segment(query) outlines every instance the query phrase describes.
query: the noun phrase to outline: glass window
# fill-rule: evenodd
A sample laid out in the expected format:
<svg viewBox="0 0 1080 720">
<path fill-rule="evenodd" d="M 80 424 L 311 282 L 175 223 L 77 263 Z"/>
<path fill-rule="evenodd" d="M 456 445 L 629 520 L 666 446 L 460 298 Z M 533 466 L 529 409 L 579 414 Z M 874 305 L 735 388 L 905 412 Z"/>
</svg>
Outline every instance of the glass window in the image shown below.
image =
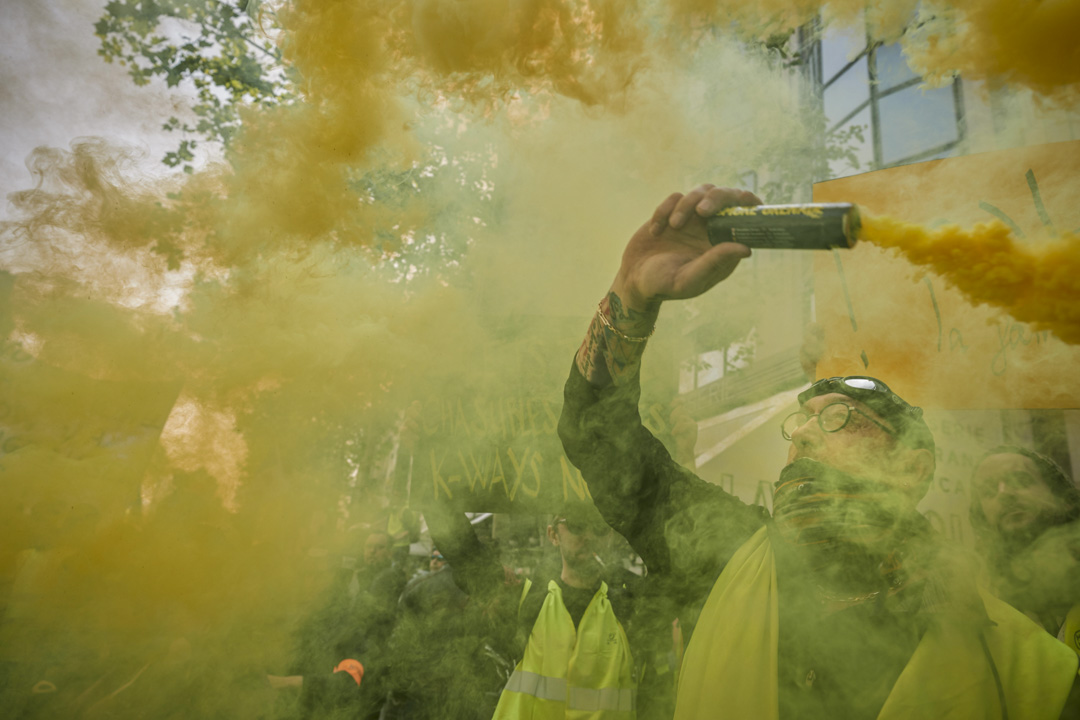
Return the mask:
<svg viewBox="0 0 1080 720">
<path fill-rule="evenodd" d="M 945 143 L 957 140 L 958 135 L 952 87 L 925 89 L 914 86 L 879 99 L 879 106 L 883 164 L 887 165 Z"/>
<path fill-rule="evenodd" d="M 860 29 L 847 27 L 843 28 L 828 27 L 824 32 L 821 39 L 822 73 L 823 82 L 827 82 L 846 65 L 853 60 L 866 45 L 864 32 Z"/>
<path fill-rule="evenodd" d="M 860 104 L 868 100 L 869 96 L 867 61 L 864 56 L 832 85 L 824 90 L 823 102 L 826 119 L 826 128 L 830 129 Z"/>
<path fill-rule="evenodd" d="M 958 146 L 953 146 L 953 147 L 930 156 L 922 159 L 919 161 L 928 160 L 942 159 L 956 155 Z"/>
<path fill-rule="evenodd" d="M 697 373 L 697 387 L 701 387 L 707 384 L 717 380 L 724 376 L 724 356 L 723 351 L 716 350 L 703 353 L 699 355 L 699 365 Z"/>
<path fill-rule="evenodd" d="M 919 77 L 909 67 L 898 43 L 877 48 L 875 52 L 876 68 L 878 80 L 878 89 L 879 93 L 911 79 Z"/>
<path fill-rule="evenodd" d="M 827 138 L 827 142 L 830 146 L 834 145 L 842 149 L 850 149 L 858 163 L 857 167 L 846 157 L 830 161 L 829 172 L 832 179 L 869 171 L 873 169 L 873 147 L 871 127 L 871 116 L 869 108 L 865 108 Z M 858 139 L 857 135 L 849 134 L 850 129 L 854 126 L 862 127 L 862 140 Z"/>
</svg>

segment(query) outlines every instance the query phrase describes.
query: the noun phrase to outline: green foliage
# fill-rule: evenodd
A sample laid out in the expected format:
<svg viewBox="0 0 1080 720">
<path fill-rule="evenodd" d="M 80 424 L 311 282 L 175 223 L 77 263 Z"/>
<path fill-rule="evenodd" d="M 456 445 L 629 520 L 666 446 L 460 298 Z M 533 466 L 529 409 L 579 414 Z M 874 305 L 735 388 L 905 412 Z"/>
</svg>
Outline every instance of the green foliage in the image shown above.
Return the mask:
<svg viewBox="0 0 1080 720">
<path fill-rule="evenodd" d="M 843 160 L 853 169 L 858 171 L 863 169 L 858 158 L 858 148 L 865 143 L 865 133 L 869 126 L 864 125 L 853 125 L 840 129 L 835 130 L 826 135 L 826 160 L 830 162 L 837 160 Z"/>
<path fill-rule="evenodd" d="M 191 174 L 198 144 L 211 141 L 226 148 L 241 125 L 241 108 L 296 102 L 295 75 L 284 63 L 275 39 L 280 29 L 275 13 L 253 0 L 110 0 L 94 31 L 101 41 L 99 56 L 125 66 L 136 85 L 145 86 L 158 77 L 169 87 L 183 87 L 195 91 L 189 114 L 169 117 L 161 127 L 182 137 L 177 145 L 163 156 L 163 164 Z M 452 156 L 430 140 L 422 157 L 408 168 L 396 168 L 396 162 L 356 171 L 350 185 L 364 201 L 396 210 L 403 218 L 422 205 L 421 228 L 401 224 L 376 229 L 371 249 L 377 266 L 399 281 L 430 277 L 444 279 L 457 272 L 475 234 L 492 220 L 492 184 L 485 178 L 493 159 L 488 152 L 465 152 Z M 180 262 L 178 250 L 169 260 Z"/>
<path fill-rule="evenodd" d="M 423 208 L 417 225 L 411 226 L 405 221 L 390 228 L 378 228 L 372 248 L 381 269 L 397 280 L 411 281 L 423 278 L 447 281 L 453 276 L 459 284 L 469 279 L 459 273 L 474 238 L 496 223 L 497 205 L 489 172 L 495 162 L 493 149 L 462 151 L 452 155 L 439 143 L 427 141 L 423 156 L 405 170 L 377 167 L 357 175 L 349 184 L 364 201 L 390 209 L 400 217 L 408 218 L 412 209 Z"/>
<path fill-rule="evenodd" d="M 277 27 L 274 13 L 262 10 L 254 0 L 109 0 L 94 30 L 102 42 L 98 52 L 105 60 L 126 66 L 135 84 L 143 87 L 156 77 L 163 79 L 169 88 L 186 84 L 196 92 L 190 118 L 170 117 L 162 129 L 184 135 L 176 150 L 166 153 L 163 163 L 191 173 L 194 151 L 202 139 L 227 146 L 239 123 L 239 109 L 244 106 L 291 101 L 290 79 L 281 61 L 281 54 L 272 37 Z"/>
</svg>

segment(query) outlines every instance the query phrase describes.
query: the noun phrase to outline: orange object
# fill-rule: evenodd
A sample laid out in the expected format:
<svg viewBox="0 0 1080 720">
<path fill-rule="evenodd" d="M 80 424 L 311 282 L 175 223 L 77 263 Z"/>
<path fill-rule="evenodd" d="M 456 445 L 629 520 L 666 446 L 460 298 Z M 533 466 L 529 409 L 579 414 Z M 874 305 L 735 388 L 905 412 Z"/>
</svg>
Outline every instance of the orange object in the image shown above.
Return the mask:
<svg viewBox="0 0 1080 720">
<path fill-rule="evenodd" d="M 344 659 L 333 670 L 334 673 L 345 672 L 352 676 L 358 686 L 361 684 L 364 672 L 364 667 L 360 662 L 354 659 Z"/>
</svg>

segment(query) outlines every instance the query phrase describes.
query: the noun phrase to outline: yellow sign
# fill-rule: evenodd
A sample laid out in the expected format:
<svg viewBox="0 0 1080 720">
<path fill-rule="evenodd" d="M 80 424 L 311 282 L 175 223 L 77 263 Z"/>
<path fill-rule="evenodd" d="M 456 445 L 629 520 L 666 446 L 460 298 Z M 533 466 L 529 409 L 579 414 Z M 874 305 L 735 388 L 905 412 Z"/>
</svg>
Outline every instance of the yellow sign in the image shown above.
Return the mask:
<svg viewBox="0 0 1080 720">
<path fill-rule="evenodd" d="M 817 368 L 818 377 L 859 374 L 877 376 L 914 404 L 944 408 L 1080 408 L 1080 348 L 1063 343 L 1046 331 L 1037 331 L 997 310 L 973 306 L 941 276 L 919 270 L 907 261 L 865 242 L 852 249 L 819 254 L 815 262 L 816 319 L 825 331 L 826 351 Z M 884 215 L 930 227 L 953 223 L 966 227 L 997 219 L 1010 227 L 1018 239 L 1036 246 L 1058 231 L 1076 232 L 1080 227 L 1080 141 L 993 152 L 903 166 L 817 184 L 814 188 L 814 202 L 855 202 L 868 215 Z"/>
</svg>

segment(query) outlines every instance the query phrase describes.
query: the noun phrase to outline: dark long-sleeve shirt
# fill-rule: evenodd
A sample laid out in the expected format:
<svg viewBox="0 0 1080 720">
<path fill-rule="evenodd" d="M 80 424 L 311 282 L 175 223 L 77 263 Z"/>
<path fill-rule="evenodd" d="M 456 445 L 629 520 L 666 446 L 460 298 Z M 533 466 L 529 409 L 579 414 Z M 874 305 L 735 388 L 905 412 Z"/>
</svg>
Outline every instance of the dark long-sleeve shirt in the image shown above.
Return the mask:
<svg viewBox="0 0 1080 720">
<path fill-rule="evenodd" d="M 763 526 L 772 522 L 765 508 L 747 504 L 675 463 L 660 441 L 643 426 L 638 411 L 640 390 L 636 380 L 624 386 L 599 389 L 587 382 L 574 365 L 566 384 L 559 433 L 569 459 L 581 470 L 600 513 L 638 552 L 666 594 L 700 609 L 721 571 L 739 547 Z M 784 548 L 775 544 L 780 595 L 779 696 L 781 718 L 875 718 L 895 682 L 916 648 L 924 627 L 921 584 L 904 591 L 904 600 L 863 604 L 839 612 L 825 613 L 811 601 L 813 580 Z"/>
<path fill-rule="evenodd" d="M 722 568 L 738 548 L 770 518 L 764 508 L 749 505 L 675 463 L 661 442 L 642 425 L 638 410 L 640 390 L 636 381 L 626 386 L 598 389 L 587 382 L 574 365 L 564 390 L 564 405 L 558 432 L 569 460 L 581 471 L 590 488 L 595 505 L 613 528 L 627 539 L 651 573 L 665 576 L 667 586 L 696 597 L 706 595 Z"/>
</svg>

